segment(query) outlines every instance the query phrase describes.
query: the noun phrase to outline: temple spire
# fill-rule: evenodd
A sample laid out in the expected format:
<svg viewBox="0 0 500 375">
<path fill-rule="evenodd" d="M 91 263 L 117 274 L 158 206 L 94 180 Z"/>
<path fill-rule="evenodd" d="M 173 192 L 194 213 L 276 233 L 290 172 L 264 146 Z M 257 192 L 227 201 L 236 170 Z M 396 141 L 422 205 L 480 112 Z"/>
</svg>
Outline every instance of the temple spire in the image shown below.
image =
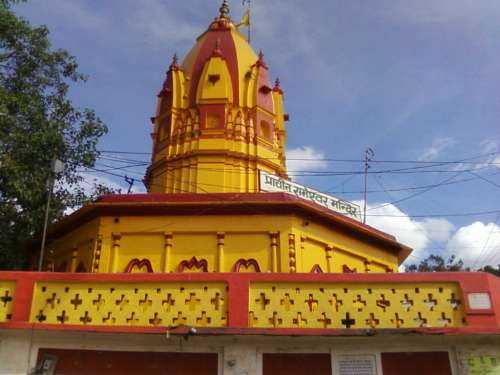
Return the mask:
<svg viewBox="0 0 500 375">
<path fill-rule="evenodd" d="M 172 60 L 171 64 L 169 68 L 170 70 L 174 70 L 179 68 L 178 63 L 178 58 L 177 53 L 175 53 L 172 58 Z"/>
<path fill-rule="evenodd" d="M 219 13 L 219 18 L 228 19 L 229 19 L 230 10 L 228 0 L 224 0 L 220 8 L 219 9 L 220 15 Z"/>
</svg>

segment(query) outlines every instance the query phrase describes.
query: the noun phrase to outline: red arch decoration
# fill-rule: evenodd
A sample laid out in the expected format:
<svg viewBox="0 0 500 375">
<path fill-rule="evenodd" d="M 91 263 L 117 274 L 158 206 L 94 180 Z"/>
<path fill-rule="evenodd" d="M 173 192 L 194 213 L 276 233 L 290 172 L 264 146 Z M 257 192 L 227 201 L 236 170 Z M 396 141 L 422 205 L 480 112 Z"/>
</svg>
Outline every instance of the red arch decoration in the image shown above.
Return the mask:
<svg viewBox="0 0 500 375">
<path fill-rule="evenodd" d="M 324 273 L 320 266 L 321 265 L 315 264 L 312 268 L 310 272 L 311 273 L 315 274 L 319 274 Z"/>
<path fill-rule="evenodd" d="M 127 273 L 131 273 L 135 266 L 139 269 L 143 269 L 141 268 L 146 267 L 148 273 L 154 273 L 153 268 L 150 261 L 148 259 L 144 259 L 140 260 L 138 258 L 134 258 L 129 262 L 125 268 L 124 272 Z"/>
<path fill-rule="evenodd" d="M 347 265 L 344 264 L 342 267 L 343 273 L 357 273 L 357 269 L 355 268 L 350 269 Z"/>
<path fill-rule="evenodd" d="M 239 272 L 239 271 L 241 267 L 245 267 L 247 270 L 250 266 L 254 266 L 255 272 L 261 272 L 258 262 L 254 259 L 253 258 L 249 259 L 239 258 L 233 266 L 231 272 Z"/>
<path fill-rule="evenodd" d="M 196 268 L 197 269 L 202 269 L 202 272 L 208 272 L 208 263 L 206 259 L 202 259 L 198 261 L 196 257 L 194 256 L 189 260 L 190 261 L 186 260 L 181 261 L 178 267 L 178 272 L 184 272 L 185 268 L 190 269 Z"/>
</svg>

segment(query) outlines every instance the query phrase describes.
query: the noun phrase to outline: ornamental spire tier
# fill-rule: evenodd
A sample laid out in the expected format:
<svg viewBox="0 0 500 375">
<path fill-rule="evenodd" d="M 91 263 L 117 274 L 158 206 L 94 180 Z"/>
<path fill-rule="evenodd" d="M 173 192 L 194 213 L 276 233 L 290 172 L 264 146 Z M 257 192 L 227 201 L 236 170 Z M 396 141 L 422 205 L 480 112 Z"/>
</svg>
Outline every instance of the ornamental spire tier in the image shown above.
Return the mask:
<svg viewBox="0 0 500 375">
<path fill-rule="evenodd" d="M 286 138 L 285 121 L 288 117 L 284 112 L 283 91 L 270 83 L 269 69 L 261 52 L 258 56 L 232 22 L 228 2 L 224 1 L 219 10 L 220 14 L 197 39 L 195 44 L 179 66 L 175 55 L 158 97 L 156 113 L 152 119 L 153 125 L 152 137 L 153 145 L 151 164 L 146 173 L 145 182 L 149 192 L 175 193 L 232 192 L 257 192 L 259 169 L 286 178 L 285 153 Z"/>
</svg>

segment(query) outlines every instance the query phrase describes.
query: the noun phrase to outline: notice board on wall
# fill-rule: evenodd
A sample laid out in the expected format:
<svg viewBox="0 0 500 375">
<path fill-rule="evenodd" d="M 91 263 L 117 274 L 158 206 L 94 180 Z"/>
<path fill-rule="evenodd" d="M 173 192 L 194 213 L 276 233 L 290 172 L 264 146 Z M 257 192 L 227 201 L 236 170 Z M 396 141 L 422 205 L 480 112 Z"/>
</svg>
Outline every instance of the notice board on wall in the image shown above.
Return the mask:
<svg viewBox="0 0 500 375">
<path fill-rule="evenodd" d="M 336 364 L 336 374 L 341 375 L 377 375 L 376 356 L 374 355 L 338 355 L 335 362 Z"/>
</svg>

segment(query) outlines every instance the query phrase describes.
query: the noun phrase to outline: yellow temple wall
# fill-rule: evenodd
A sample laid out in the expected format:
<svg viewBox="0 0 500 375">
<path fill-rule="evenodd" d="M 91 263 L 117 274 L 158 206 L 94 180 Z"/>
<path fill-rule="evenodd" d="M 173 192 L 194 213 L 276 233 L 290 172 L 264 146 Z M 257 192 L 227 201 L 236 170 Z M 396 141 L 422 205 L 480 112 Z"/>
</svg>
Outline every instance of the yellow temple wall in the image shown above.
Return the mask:
<svg viewBox="0 0 500 375">
<path fill-rule="evenodd" d="M 76 272 L 78 265 L 82 264 L 87 272 L 92 269 L 92 262 L 101 219 L 97 218 L 88 222 L 50 243 L 47 248 L 46 259 L 46 268 L 53 270 L 60 270 L 66 272 Z"/>
<path fill-rule="evenodd" d="M 381 247 L 323 224 L 298 215 L 278 213 L 274 215 L 256 214 L 237 215 L 137 216 L 103 217 L 91 221 L 50 244 L 47 264 L 54 260 L 52 269 L 73 273 L 81 263 L 86 272 L 124 272 L 131 261 L 138 263 L 130 271 L 135 272 L 151 272 L 141 261 L 146 260 L 150 263 L 153 272 L 178 272 L 180 263 L 187 262 L 191 267 L 184 267 L 183 272 L 200 271 L 204 268 L 194 263 L 205 261 L 207 272 L 230 272 L 234 270 L 256 272 L 258 267 L 261 272 L 322 272 L 327 273 L 364 272 L 397 272 L 398 260 L 396 255 Z M 200 207 L 200 214 L 211 208 Z"/>
<path fill-rule="evenodd" d="M 290 218 L 284 215 L 271 217 L 265 215 L 235 216 L 180 216 L 120 217 L 117 223 L 113 217 L 104 217 L 100 230 L 103 246 L 100 272 L 123 272 L 129 262 L 134 259 L 149 259 L 154 272 L 177 272 L 181 261 L 189 261 L 195 256 L 197 261 L 206 260 L 208 272 L 230 272 L 239 259 L 254 259 L 262 272 L 273 271 L 273 249 L 276 254 L 274 270 L 278 271 L 279 253 L 278 240 L 273 246 L 274 233 L 282 232 L 286 233 L 290 227 Z M 250 264 L 247 270 L 256 270 Z M 136 271 L 146 271 L 142 269 Z"/>
<path fill-rule="evenodd" d="M 259 170 L 263 170 L 274 174 L 273 166 L 254 160 L 243 159 L 234 154 L 228 153 L 223 159 L 218 155 L 199 155 L 172 162 L 156 170 L 150 184 L 150 192 L 154 193 L 165 192 L 169 193 L 178 192 L 195 192 L 200 193 L 211 192 L 259 192 Z M 265 155 L 266 160 L 272 160 L 277 159 L 277 154 L 271 152 L 263 147 L 253 145 L 255 151 Z"/>
<path fill-rule="evenodd" d="M 331 272 L 340 273 L 344 272 L 343 265 L 347 265 L 350 270 L 355 270 L 360 273 L 367 272 L 386 272 L 390 270 L 397 273 L 398 262 L 398 258 L 396 254 L 392 254 L 386 249 L 363 240 L 354 235 L 348 235 L 340 231 L 332 230 L 332 228 L 319 223 L 296 216 L 293 221 L 294 234 L 297 239 L 297 270 L 304 270 L 301 272 L 309 272 L 314 265 L 318 264 L 324 272 Z"/>
</svg>

